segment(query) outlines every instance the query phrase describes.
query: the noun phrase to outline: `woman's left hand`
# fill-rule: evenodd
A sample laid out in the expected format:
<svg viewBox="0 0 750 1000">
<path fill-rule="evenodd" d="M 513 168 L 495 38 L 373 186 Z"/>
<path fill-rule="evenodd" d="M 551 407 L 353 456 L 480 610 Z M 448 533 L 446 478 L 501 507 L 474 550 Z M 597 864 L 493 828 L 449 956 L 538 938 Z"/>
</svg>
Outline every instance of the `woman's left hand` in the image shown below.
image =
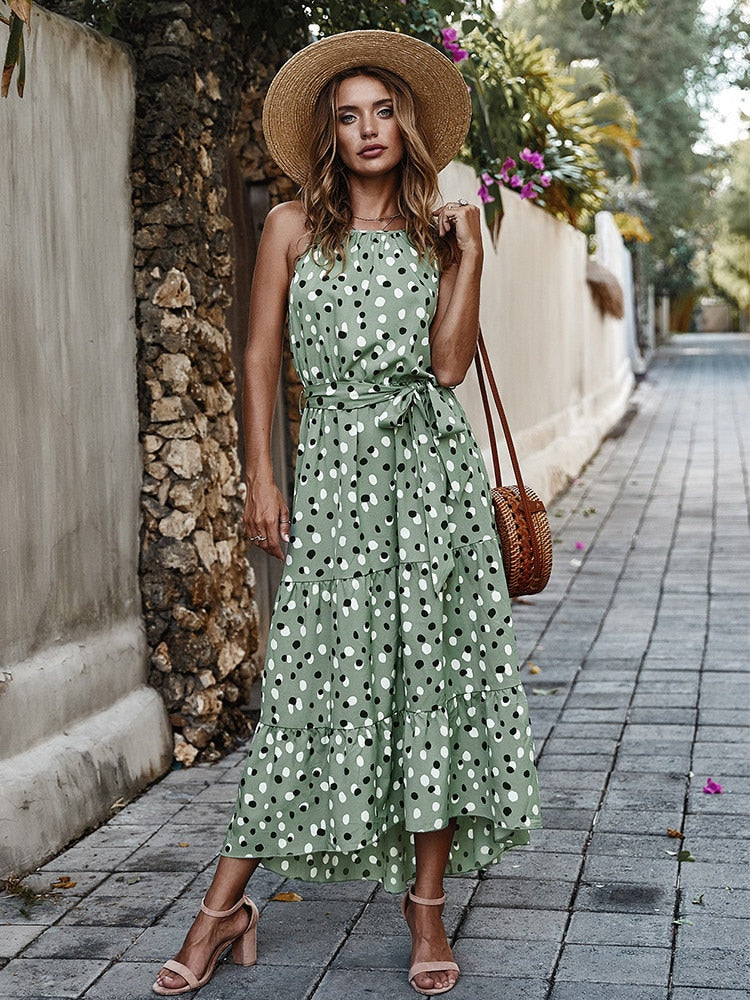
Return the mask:
<svg viewBox="0 0 750 1000">
<path fill-rule="evenodd" d="M 481 221 L 480 210 L 477 205 L 469 204 L 462 198 L 457 201 L 449 201 L 435 212 L 440 236 L 444 237 L 453 232 L 458 248 L 462 254 L 472 252 L 482 253 Z"/>
</svg>

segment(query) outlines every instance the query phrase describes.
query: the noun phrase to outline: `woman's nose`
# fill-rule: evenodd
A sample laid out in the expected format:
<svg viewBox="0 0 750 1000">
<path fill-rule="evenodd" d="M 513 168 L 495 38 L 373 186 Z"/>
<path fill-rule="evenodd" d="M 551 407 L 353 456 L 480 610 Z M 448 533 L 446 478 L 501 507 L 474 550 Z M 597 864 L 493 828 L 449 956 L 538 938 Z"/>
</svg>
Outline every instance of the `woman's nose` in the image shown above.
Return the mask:
<svg viewBox="0 0 750 1000">
<path fill-rule="evenodd" d="M 377 127 L 375 119 L 362 118 L 361 133 L 363 137 L 369 137 L 377 134 Z"/>
</svg>

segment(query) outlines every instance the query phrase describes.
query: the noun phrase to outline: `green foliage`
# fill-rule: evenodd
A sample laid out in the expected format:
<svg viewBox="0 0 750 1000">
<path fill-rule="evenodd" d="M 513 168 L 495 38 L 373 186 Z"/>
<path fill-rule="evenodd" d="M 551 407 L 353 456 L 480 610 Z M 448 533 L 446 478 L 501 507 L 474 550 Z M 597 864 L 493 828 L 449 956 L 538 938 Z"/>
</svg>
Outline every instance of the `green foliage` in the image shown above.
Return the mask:
<svg viewBox="0 0 750 1000">
<path fill-rule="evenodd" d="M 574 225 L 585 227 L 600 207 L 606 190 L 601 148 L 611 146 L 624 150 L 632 161 L 636 144 L 634 113 L 626 101 L 610 89 L 611 80 L 590 66 L 571 70 L 559 64 L 553 50 L 544 47 L 538 37 L 529 39 L 523 31 L 505 31 L 502 47 L 491 43 L 478 28 L 463 43 L 472 50 L 472 59 L 461 64 L 474 96 L 474 123 L 469 138 L 466 160 L 496 176 L 506 156 L 516 157 L 525 146 L 541 152 L 552 181 L 537 203 Z M 488 220 L 492 223 L 501 206 L 499 200 L 487 204 Z"/>
<path fill-rule="evenodd" d="M 742 309 L 746 311 L 750 310 L 750 137 L 733 145 L 726 177 L 720 191 L 715 197 L 716 234 L 708 261 L 710 276 L 716 286 Z"/>
<path fill-rule="evenodd" d="M 597 59 L 638 116 L 640 146 L 636 155 L 641 181 L 655 202 L 640 217 L 654 238 L 644 257 L 644 273 L 654 280 L 659 293 L 681 286 L 688 290 L 695 286 L 694 257 L 689 248 L 700 247 L 700 234 L 707 220 L 707 200 L 710 187 L 705 178 L 706 158 L 694 149 L 705 128 L 700 112 L 708 107 L 718 81 L 739 80 L 747 71 L 747 60 L 740 58 L 736 41 L 738 25 L 742 22 L 741 3 L 725 15 L 711 14 L 711 6 L 698 0 L 663 0 L 645 5 L 641 17 L 615 18 L 618 30 L 602 32 L 597 26 L 581 21 L 577 9 L 579 0 L 508 0 L 505 8 L 509 25 L 520 23 L 541 33 L 546 43 L 556 47 L 565 61 Z M 622 178 L 630 169 L 622 150 L 601 149 L 602 158 L 610 175 Z M 610 199 L 606 206 L 628 211 Z"/>
</svg>

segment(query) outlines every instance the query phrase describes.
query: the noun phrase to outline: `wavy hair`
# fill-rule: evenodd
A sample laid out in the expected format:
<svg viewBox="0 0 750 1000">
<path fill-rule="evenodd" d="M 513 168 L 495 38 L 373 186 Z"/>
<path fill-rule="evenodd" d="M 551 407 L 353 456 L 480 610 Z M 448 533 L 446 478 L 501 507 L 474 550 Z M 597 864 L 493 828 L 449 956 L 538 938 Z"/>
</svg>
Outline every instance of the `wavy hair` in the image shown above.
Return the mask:
<svg viewBox="0 0 750 1000">
<path fill-rule="evenodd" d="M 426 256 L 444 268 L 453 261 L 453 252 L 449 243 L 438 235 L 432 213 L 439 198 L 438 178 L 427 139 L 419 121 L 419 108 L 416 96 L 401 77 L 383 68 L 366 65 L 340 72 L 327 83 L 317 99 L 312 119 L 311 138 L 310 171 L 301 192 L 301 198 L 310 231 L 310 246 L 315 247 L 331 269 L 337 257 L 344 259 L 353 219 L 347 173 L 337 152 L 336 113 L 339 86 L 343 80 L 357 76 L 369 76 L 383 83 L 393 100 L 394 116 L 400 130 L 405 152 L 401 165 L 401 181 L 397 196 L 397 210 L 405 220 L 406 232 L 420 256 Z"/>
</svg>

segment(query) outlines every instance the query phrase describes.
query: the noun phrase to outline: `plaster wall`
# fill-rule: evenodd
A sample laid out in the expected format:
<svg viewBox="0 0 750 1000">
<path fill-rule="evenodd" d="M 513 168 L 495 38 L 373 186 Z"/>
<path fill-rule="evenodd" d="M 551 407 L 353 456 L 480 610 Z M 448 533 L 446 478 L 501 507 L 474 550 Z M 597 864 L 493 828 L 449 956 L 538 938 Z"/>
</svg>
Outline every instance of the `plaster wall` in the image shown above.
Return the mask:
<svg viewBox="0 0 750 1000">
<path fill-rule="evenodd" d="M 627 300 L 624 320 L 600 314 L 586 282 L 587 246 L 583 234 L 509 191 L 503 192 L 504 216 L 495 248 L 486 228 L 481 314 L 482 326 L 525 480 L 546 502 L 565 487 L 595 452 L 603 438 L 625 411 L 634 380 L 631 345 L 632 305 Z M 487 462 L 491 466 L 489 441 L 474 368 L 456 392 L 475 428 Z M 454 162 L 441 174 L 441 188 L 446 198 L 476 201 L 476 178 L 469 167 Z M 506 452 L 501 447 L 501 467 L 509 482 L 513 479 Z M 616 239 L 607 229 L 608 247 Z M 619 252 L 627 254 L 620 239 Z M 626 266 L 619 257 L 617 268 Z"/>
<path fill-rule="evenodd" d="M 146 665 L 138 585 L 138 519 L 141 464 L 137 434 L 132 233 L 129 171 L 134 99 L 132 67 L 126 51 L 98 35 L 34 6 L 27 42 L 28 79 L 23 100 L 13 92 L 0 108 L 2 139 L 0 146 L 0 228 L 3 236 L 0 263 L 0 553 L 0 876 L 34 867 L 108 813 L 112 803 L 144 786 L 170 766 L 171 740 L 161 698 L 145 685 Z"/>
</svg>

